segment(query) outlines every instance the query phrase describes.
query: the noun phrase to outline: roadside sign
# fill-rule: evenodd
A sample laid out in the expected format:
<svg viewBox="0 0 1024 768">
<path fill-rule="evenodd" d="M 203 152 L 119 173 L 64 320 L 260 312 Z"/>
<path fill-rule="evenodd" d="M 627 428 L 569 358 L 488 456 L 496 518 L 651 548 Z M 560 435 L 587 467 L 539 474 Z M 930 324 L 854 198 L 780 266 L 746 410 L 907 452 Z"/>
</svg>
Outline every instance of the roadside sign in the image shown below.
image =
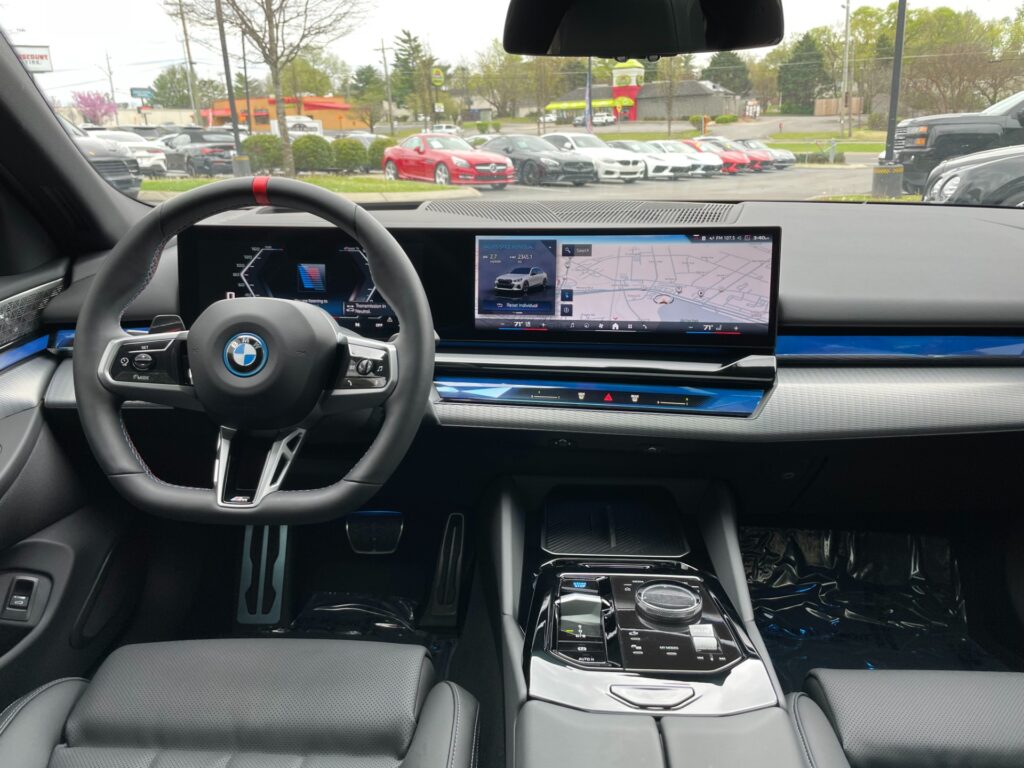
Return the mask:
<svg viewBox="0 0 1024 768">
<path fill-rule="evenodd" d="M 445 82 L 445 78 L 444 71 L 439 67 L 433 67 L 431 74 L 431 82 L 434 87 L 442 87 Z"/>
<path fill-rule="evenodd" d="M 444 109 L 444 105 L 441 103 L 434 103 L 434 112 L 437 114 L 443 114 L 445 110 Z"/>
<path fill-rule="evenodd" d="M 18 57 L 29 72 L 37 73 L 52 72 L 53 68 L 49 46 L 15 46 L 15 50 Z"/>
<path fill-rule="evenodd" d="M 132 98 L 147 100 L 151 100 L 154 95 L 152 88 L 146 87 L 132 87 L 130 90 L 130 94 Z"/>
</svg>

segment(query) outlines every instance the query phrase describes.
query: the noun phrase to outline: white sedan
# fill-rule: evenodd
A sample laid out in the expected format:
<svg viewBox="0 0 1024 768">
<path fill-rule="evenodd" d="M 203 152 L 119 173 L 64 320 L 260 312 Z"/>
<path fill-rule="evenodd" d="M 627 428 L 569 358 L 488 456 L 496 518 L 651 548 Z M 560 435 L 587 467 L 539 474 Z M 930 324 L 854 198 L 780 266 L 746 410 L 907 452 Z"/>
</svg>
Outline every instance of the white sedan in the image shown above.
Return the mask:
<svg viewBox="0 0 1024 768">
<path fill-rule="evenodd" d="M 696 164 L 686 156 L 678 153 L 674 154 L 664 152 L 648 143 L 635 140 L 615 140 L 608 142 L 610 146 L 622 149 L 639 155 L 644 161 L 646 167 L 644 177 L 650 179 L 664 179 L 673 180 L 682 178 L 690 174 Z"/>
<path fill-rule="evenodd" d="M 138 163 L 140 172 L 144 174 L 153 176 L 167 174 L 167 160 L 166 155 L 160 144 L 148 140 L 135 133 L 127 131 L 105 130 L 103 131 L 90 131 L 91 136 L 124 145 L 131 153 Z"/>
<path fill-rule="evenodd" d="M 582 153 L 593 160 L 599 182 L 617 179 L 628 184 L 644 177 L 646 166 L 643 159 L 632 152 L 612 147 L 592 134 L 586 133 L 552 133 L 542 137 L 559 150 Z"/>
<path fill-rule="evenodd" d="M 687 157 L 693 164 L 690 175 L 697 176 L 708 176 L 714 174 L 721 173 L 723 162 L 721 158 L 713 153 L 700 151 L 683 142 L 672 140 L 657 140 L 655 141 L 647 142 L 659 151 L 668 155 L 679 155 Z"/>
</svg>

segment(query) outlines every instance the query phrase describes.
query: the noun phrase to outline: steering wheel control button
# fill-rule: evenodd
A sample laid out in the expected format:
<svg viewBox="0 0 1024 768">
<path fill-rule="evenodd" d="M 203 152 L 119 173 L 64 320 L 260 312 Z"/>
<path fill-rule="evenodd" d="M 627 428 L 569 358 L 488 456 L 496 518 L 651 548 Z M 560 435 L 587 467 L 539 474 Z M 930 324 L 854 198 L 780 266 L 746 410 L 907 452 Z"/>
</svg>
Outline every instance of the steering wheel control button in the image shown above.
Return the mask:
<svg viewBox="0 0 1024 768">
<path fill-rule="evenodd" d="M 669 710 L 680 707 L 694 698 L 695 694 L 693 688 L 686 686 L 648 686 L 626 685 L 612 685 L 609 689 L 611 695 L 633 707 L 641 709 Z"/>
<path fill-rule="evenodd" d="M 700 617 L 702 609 L 702 601 L 699 593 L 685 586 L 675 583 L 653 583 L 642 587 L 636 594 L 636 609 L 640 616 L 656 624 L 684 624 Z"/>
<path fill-rule="evenodd" d="M 230 338 L 225 345 L 223 355 L 224 364 L 230 373 L 239 377 L 251 377 L 263 370 L 269 357 L 269 353 L 266 342 L 259 336 L 254 333 L 238 333 Z"/>
<path fill-rule="evenodd" d="M 374 366 L 374 360 L 363 358 L 356 363 L 356 371 L 359 376 L 368 376 L 373 372 Z"/>
<path fill-rule="evenodd" d="M 134 355 L 132 359 L 132 367 L 138 371 L 148 371 L 153 367 L 154 359 L 151 354 L 145 352 L 141 352 Z"/>
<path fill-rule="evenodd" d="M 143 337 L 137 340 L 125 341 L 115 350 L 109 369 L 109 376 L 115 381 L 143 384 L 179 384 L 178 375 L 179 366 L 178 359 L 182 344 L 174 339 L 147 340 Z"/>
</svg>

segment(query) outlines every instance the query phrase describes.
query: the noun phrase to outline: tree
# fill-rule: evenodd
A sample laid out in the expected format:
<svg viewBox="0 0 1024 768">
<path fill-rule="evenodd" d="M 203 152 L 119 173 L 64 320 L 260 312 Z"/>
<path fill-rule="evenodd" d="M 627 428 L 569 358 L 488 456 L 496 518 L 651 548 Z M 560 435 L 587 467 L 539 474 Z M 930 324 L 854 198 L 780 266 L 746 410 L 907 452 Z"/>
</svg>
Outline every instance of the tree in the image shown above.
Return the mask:
<svg viewBox="0 0 1024 768">
<path fill-rule="evenodd" d="M 306 56 L 300 56 L 281 68 L 280 75 L 284 95 L 298 97 L 310 95 L 324 95 L 332 92 L 331 78 L 328 74 L 316 66 Z"/>
<path fill-rule="evenodd" d="M 824 67 L 822 54 L 813 36 L 806 32 L 795 44 L 787 61 L 780 64 L 778 82 L 783 111 L 792 114 L 813 114 L 814 101 L 819 91 L 829 80 Z"/>
<path fill-rule="evenodd" d="M 667 134 L 671 137 L 674 112 L 675 91 L 677 83 L 688 78 L 684 77 L 687 65 L 692 65 L 692 61 L 688 63 L 683 57 L 669 56 L 659 59 L 658 76 L 662 82 L 666 103 Z"/>
<path fill-rule="evenodd" d="M 394 57 L 391 76 L 393 98 L 398 105 L 418 111 L 428 111 L 430 87 L 429 73 L 433 66 L 434 59 L 428 47 L 408 30 L 403 29 L 394 40 Z"/>
<path fill-rule="evenodd" d="M 744 96 L 750 92 L 752 86 L 747 64 L 737 53 L 730 51 L 720 51 L 713 55 L 708 65 L 701 74 L 701 79 L 713 82 L 729 90 L 738 95 Z"/>
<path fill-rule="evenodd" d="M 295 165 L 285 117 L 285 85 L 282 73 L 287 66 L 311 50 L 321 49 L 350 33 L 365 18 L 367 7 L 365 0 L 260 0 L 224 0 L 225 23 L 245 37 L 269 70 L 271 90 L 276 100 L 277 126 L 283 142 L 283 164 L 286 174 L 295 175 Z M 208 26 L 214 18 L 213 0 L 194 0 L 190 15 L 195 22 Z"/>
<path fill-rule="evenodd" d="M 152 102 L 166 108 L 186 109 L 192 107 L 188 91 L 188 70 L 185 64 L 168 66 L 153 80 L 154 95 Z M 214 79 L 196 79 L 195 84 L 196 105 L 200 108 L 208 107 L 213 101 L 227 97 L 224 83 Z"/>
<path fill-rule="evenodd" d="M 351 100 L 353 108 L 351 113 L 352 117 L 361 121 L 372 131 L 374 126 L 384 117 L 386 109 L 384 104 L 386 97 L 385 83 L 379 72 L 372 65 L 364 65 L 355 70 L 351 80 Z"/>
<path fill-rule="evenodd" d="M 250 76 L 247 79 L 242 72 L 236 72 L 234 76 L 234 85 L 236 92 L 236 98 L 244 98 L 246 91 L 248 85 L 248 92 L 251 97 L 262 97 L 267 95 L 268 93 L 265 83 L 261 80 Z"/>
<path fill-rule="evenodd" d="M 498 117 L 516 115 L 519 101 L 526 93 L 527 82 L 523 56 L 507 53 L 499 40 L 493 39 L 489 46 L 477 55 L 476 66 L 475 88 L 482 97 L 492 105 Z"/>
<path fill-rule="evenodd" d="M 72 99 L 73 105 L 82 115 L 84 121 L 100 125 L 107 118 L 115 114 L 117 110 L 116 104 L 108 94 L 94 91 L 86 92 L 72 92 Z"/>
</svg>

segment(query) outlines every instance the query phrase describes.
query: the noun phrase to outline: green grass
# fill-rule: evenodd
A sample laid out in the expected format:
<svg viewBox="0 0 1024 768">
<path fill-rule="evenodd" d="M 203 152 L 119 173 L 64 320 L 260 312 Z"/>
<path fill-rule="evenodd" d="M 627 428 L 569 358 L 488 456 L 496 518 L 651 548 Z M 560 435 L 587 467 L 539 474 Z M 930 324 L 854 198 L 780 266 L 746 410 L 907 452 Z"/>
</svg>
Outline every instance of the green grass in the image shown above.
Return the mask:
<svg viewBox="0 0 1024 768">
<path fill-rule="evenodd" d="M 435 191 L 452 189 L 452 186 L 441 186 L 429 183 L 405 180 L 389 181 L 381 176 L 337 176 L 321 175 L 319 176 L 302 176 L 302 180 L 335 192 L 348 193 L 369 193 Z M 141 185 L 144 191 L 175 192 L 182 192 L 211 183 L 217 180 L 208 178 L 167 178 L 163 179 L 145 179 Z"/>
<path fill-rule="evenodd" d="M 811 141 L 822 140 L 826 141 L 834 138 L 847 141 L 855 141 L 884 142 L 886 135 L 886 131 L 854 130 L 852 137 L 847 138 L 835 132 L 824 131 L 820 132 L 785 132 L 772 134 L 770 138 L 774 141 Z"/>
<path fill-rule="evenodd" d="M 829 148 L 828 140 L 819 143 L 809 142 L 795 142 L 777 141 L 773 139 L 766 142 L 770 147 L 778 149 L 785 149 L 795 153 L 828 152 Z M 836 146 L 836 152 L 852 153 L 867 153 L 878 154 L 884 150 L 886 144 L 875 142 L 839 142 Z"/>
<path fill-rule="evenodd" d="M 845 195 L 827 196 L 815 198 L 816 201 L 837 202 L 901 203 L 922 203 L 921 195 L 904 195 L 898 198 L 876 198 L 869 194 L 856 194 L 854 195 Z"/>
</svg>

